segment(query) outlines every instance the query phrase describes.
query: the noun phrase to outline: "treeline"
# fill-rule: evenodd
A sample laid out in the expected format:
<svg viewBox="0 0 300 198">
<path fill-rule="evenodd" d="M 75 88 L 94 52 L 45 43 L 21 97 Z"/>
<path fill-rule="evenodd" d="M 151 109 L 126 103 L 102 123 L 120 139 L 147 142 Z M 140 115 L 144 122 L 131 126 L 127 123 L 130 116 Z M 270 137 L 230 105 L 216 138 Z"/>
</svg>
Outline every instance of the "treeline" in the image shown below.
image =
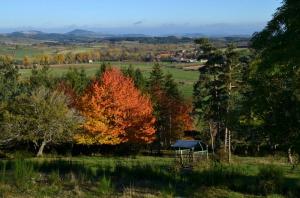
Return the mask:
<svg viewBox="0 0 300 198">
<path fill-rule="evenodd" d="M 278 10 L 274 17 L 268 24 L 263 31 L 254 35 L 251 41 L 251 45 L 254 55 L 239 57 L 233 46 L 229 46 L 226 51 L 221 51 L 215 48 L 205 39 L 199 39 L 195 41 L 203 52 L 201 55 L 209 60 L 204 67 L 200 68 L 200 76 L 198 81 L 194 87 L 194 112 L 198 117 L 199 122 L 204 130 L 210 140 L 213 152 L 227 157 L 230 162 L 231 150 L 238 152 L 243 150 L 245 155 L 252 150 L 252 153 L 260 153 L 263 148 L 269 153 L 273 153 L 276 151 L 283 151 L 288 154 L 289 162 L 295 163 L 294 154 L 300 154 L 300 70 L 300 48 L 299 27 L 300 14 L 299 10 L 300 6 L 299 2 L 290 0 L 285 0 L 282 7 Z"/>
<path fill-rule="evenodd" d="M 77 153 L 86 153 L 89 147 L 100 145 L 131 145 L 138 149 L 141 145 L 160 146 L 160 142 L 164 141 L 163 148 L 169 147 L 170 143 L 182 137 L 184 131 L 192 128 L 193 123 L 190 117 L 191 104 L 183 99 L 177 85 L 170 74 L 163 74 L 159 65 L 155 65 L 149 79 L 145 79 L 140 70 L 132 67 L 124 68 L 120 71 L 108 64 L 101 64 L 95 76 L 89 78 L 84 69 L 71 68 L 63 77 L 54 77 L 49 74 L 49 69 L 47 65 L 40 68 L 33 68 L 31 75 L 28 79 L 21 78 L 18 70 L 6 56 L 0 59 L 0 138 L 0 145 L 3 150 L 13 150 L 24 144 L 26 149 L 36 151 L 37 156 L 42 156 L 45 147 L 51 147 L 59 145 L 77 145 Z"/>
<path fill-rule="evenodd" d="M 126 37 L 114 37 L 106 39 L 107 40 L 113 42 L 129 41 L 142 43 L 153 44 L 171 44 L 188 43 L 193 42 L 193 39 L 188 37 L 178 37 L 174 36 L 158 37 L 150 37 L 145 36 L 141 37 L 128 37 L 124 36 Z"/>
<path fill-rule="evenodd" d="M 97 50 L 76 53 L 68 52 L 70 53 L 47 54 L 37 56 L 33 57 L 25 56 L 22 61 L 16 61 L 17 64 L 20 65 L 20 68 L 31 68 L 35 65 L 45 65 L 68 64 L 72 64 L 89 63 L 107 61 L 138 61 L 151 62 L 155 60 L 155 55 L 152 53 L 144 53 L 146 54 L 138 53 L 131 53 L 126 50 L 115 49 L 117 50 L 109 50 L 105 51 Z"/>
</svg>

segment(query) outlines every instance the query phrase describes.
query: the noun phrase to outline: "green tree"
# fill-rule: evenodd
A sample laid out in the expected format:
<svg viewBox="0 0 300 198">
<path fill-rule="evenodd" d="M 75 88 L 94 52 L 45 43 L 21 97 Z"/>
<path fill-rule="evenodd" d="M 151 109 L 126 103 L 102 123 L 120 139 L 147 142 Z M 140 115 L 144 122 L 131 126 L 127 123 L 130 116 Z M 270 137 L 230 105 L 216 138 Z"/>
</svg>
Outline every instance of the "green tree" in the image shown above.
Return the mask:
<svg viewBox="0 0 300 198">
<path fill-rule="evenodd" d="M 198 117 L 198 119 L 203 120 L 208 123 L 211 139 L 211 144 L 213 152 L 215 151 L 215 148 L 219 149 L 221 145 L 221 132 L 224 127 L 224 120 L 226 116 L 228 95 L 226 84 L 227 78 L 226 73 L 225 58 L 224 54 L 220 51 L 215 50 L 204 52 L 208 55 L 206 57 L 208 60 L 204 67 L 200 68 L 200 73 L 199 80 L 195 83 L 194 88 L 194 111 Z M 208 43 L 205 43 L 203 52 L 207 47 Z M 200 48 L 201 50 L 201 43 Z"/>
<path fill-rule="evenodd" d="M 18 81 L 19 76 L 18 69 L 12 64 L 12 60 L 10 57 L 4 56 L 0 56 L 0 132 L 1 130 L 0 137 L 0 144 L 7 143 L 10 139 L 6 138 L 8 134 L 4 133 L 3 134 L 4 120 L 4 115 L 7 110 L 9 102 L 14 100 L 16 96 L 20 94 L 22 91 L 19 80 Z"/>
<path fill-rule="evenodd" d="M 163 87 L 164 81 L 164 75 L 160 65 L 159 64 L 155 64 L 153 67 L 151 72 L 150 73 L 150 77 L 149 77 L 147 85 L 148 85 L 148 89 L 152 92 L 160 91 Z"/>
<path fill-rule="evenodd" d="M 181 100 L 183 99 L 179 90 L 178 85 L 174 80 L 172 74 L 168 73 L 165 77 L 164 82 L 164 88 L 166 92 L 167 95 L 171 97 L 172 97 L 177 100 Z"/>
<path fill-rule="evenodd" d="M 140 89 L 140 90 L 144 90 L 145 88 L 145 83 L 146 83 L 142 73 L 140 69 L 139 68 L 135 69 L 134 69 L 132 65 L 130 64 L 128 68 L 123 68 L 122 71 L 124 75 L 130 77 L 134 82 L 136 87 Z"/>
<path fill-rule="evenodd" d="M 19 76 L 18 69 L 14 66 L 11 58 L 7 56 L 0 56 L 0 102 L 1 102 L 7 101 L 13 98 L 17 93 L 19 88 L 18 85 L 19 84 L 18 81 Z"/>
<path fill-rule="evenodd" d="M 137 68 L 134 73 L 134 80 L 136 87 L 137 87 L 141 90 L 143 91 L 144 90 L 146 85 L 146 81 L 140 69 L 138 68 Z"/>
<path fill-rule="evenodd" d="M 101 79 L 101 78 L 105 71 L 111 68 L 111 67 L 110 63 L 107 63 L 103 62 L 100 66 L 98 70 L 96 71 L 96 75 L 95 75 L 97 79 Z"/>
<path fill-rule="evenodd" d="M 65 83 L 77 93 L 75 94 L 81 94 L 87 86 L 88 85 L 90 80 L 86 74 L 85 70 L 82 68 L 81 67 L 80 71 L 76 68 L 69 68 L 68 72 L 62 78 Z"/>
<path fill-rule="evenodd" d="M 44 86 L 49 88 L 54 87 L 54 86 L 56 83 L 56 79 L 51 76 L 50 74 L 50 70 L 49 66 L 46 65 L 41 68 L 33 67 L 32 72 L 31 70 L 31 75 L 29 79 L 30 87 L 33 89 L 35 89 L 41 86 Z"/>
<path fill-rule="evenodd" d="M 244 67 L 247 67 L 247 65 L 242 64 L 239 58 L 239 54 L 236 49 L 234 45 L 229 44 L 225 52 L 225 65 L 224 63 L 225 71 L 224 69 L 226 90 L 228 98 L 227 97 L 226 111 L 226 115 L 224 119 L 225 130 L 224 139 L 224 149 L 225 153 L 228 153 L 228 162 L 232 161 L 231 160 L 231 148 L 232 142 L 233 136 L 232 138 L 233 133 L 231 132 L 235 132 L 235 136 L 240 130 L 240 115 L 242 110 L 242 106 L 243 94 L 245 88 L 243 79 L 244 73 Z"/>
<path fill-rule="evenodd" d="M 72 141 L 73 135 L 77 127 L 80 122 L 80 118 L 76 115 L 75 111 L 68 108 L 68 98 L 63 94 L 56 91 L 51 91 L 45 87 L 40 87 L 31 94 L 24 94 L 19 96 L 10 104 L 9 111 L 6 112 L 4 116 L 4 131 L 8 134 L 6 138 L 10 137 L 11 139 L 27 141 L 33 142 L 38 148 L 37 156 L 42 156 L 44 148 L 47 144 L 51 143 L 53 144 Z"/>
<path fill-rule="evenodd" d="M 256 33 L 252 39 L 252 46 L 257 52 L 256 61 L 252 64 L 250 76 L 250 82 L 252 90 L 252 94 L 257 97 L 248 100 L 252 104 L 251 113 L 254 118 L 261 120 L 260 125 L 268 134 L 267 139 L 270 145 L 277 145 L 288 150 L 290 162 L 294 162 L 291 155 L 293 149 L 300 153 L 300 108 L 296 108 L 300 105 L 300 41 L 300 2 L 296 0 L 284 0 L 282 5 L 274 15 L 272 20 L 270 20 L 262 32 Z"/>
</svg>

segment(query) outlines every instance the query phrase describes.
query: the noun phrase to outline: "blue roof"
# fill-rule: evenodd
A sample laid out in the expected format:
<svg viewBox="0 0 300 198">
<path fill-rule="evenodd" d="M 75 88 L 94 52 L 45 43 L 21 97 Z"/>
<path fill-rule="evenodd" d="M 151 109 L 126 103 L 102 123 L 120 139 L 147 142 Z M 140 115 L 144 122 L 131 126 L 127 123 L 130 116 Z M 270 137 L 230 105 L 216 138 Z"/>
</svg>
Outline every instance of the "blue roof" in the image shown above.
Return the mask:
<svg viewBox="0 0 300 198">
<path fill-rule="evenodd" d="M 198 146 L 201 146 L 201 141 L 197 140 L 178 140 L 175 142 L 176 143 L 171 146 L 174 148 L 183 148 L 190 149 L 194 148 Z"/>
</svg>

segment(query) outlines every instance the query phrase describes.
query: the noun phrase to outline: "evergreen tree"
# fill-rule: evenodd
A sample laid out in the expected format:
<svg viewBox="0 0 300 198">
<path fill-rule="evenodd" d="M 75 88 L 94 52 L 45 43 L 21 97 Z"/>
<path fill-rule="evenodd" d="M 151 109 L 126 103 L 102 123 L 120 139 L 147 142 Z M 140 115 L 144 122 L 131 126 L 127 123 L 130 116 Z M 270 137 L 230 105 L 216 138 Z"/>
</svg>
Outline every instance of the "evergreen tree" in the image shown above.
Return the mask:
<svg viewBox="0 0 300 198">
<path fill-rule="evenodd" d="M 138 68 L 137 68 L 134 73 L 134 80 L 135 84 L 139 89 L 143 91 L 145 88 L 145 86 L 146 82 L 144 77 L 140 69 Z"/>
<path fill-rule="evenodd" d="M 33 89 L 35 89 L 42 86 L 49 88 L 53 88 L 56 83 L 56 79 L 51 76 L 50 73 L 50 67 L 46 65 L 45 65 L 41 68 L 33 67 L 29 81 L 30 83 L 30 87 Z"/>
<path fill-rule="evenodd" d="M 74 90 L 76 94 L 81 94 L 85 88 L 86 88 L 90 81 L 86 74 L 85 70 L 82 68 L 81 67 L 80 71 L 76 68 L 70 68 L 69 70 L 63 77 L 64 82 L 68 85 Z"/>
<path fill-rule="evenodd" d="M 138 89 L 143 90 L 145 89 L 145 80 L 142 73 L 140 69 L 138 68 L 134 70 L 133 66 L 130 64 L 128 68 L 124 68 L 122 69 L 122 73 L 126 76 L 131 78 L 134 82 L 135 85 Z"/>
<path fill-rule="evenodd" d="M 96 73 L 96 75 L 95 75 L 97 79 L 101 79 L 102 76 L 105 71 L 111 69 L 111 67 L 110 63 L 107 63 L 103 62 L 100 66 Z"/>
<path fill-rule="evenodd" d="M 210 131 L 212 150 L 215 151 L 215 147 L 219 148 L 221 145 L 221 130 L 224 129 L 224 120 L 226 116 L 227 106 L 228 93 L 226 89 L 226 83 L 227 77 L 225 74 L 226 70 L 225 63 L 225 57 L 221 51 L 207 51 L 208 57 L 207 55 L 208 60 L 205 66 L 199 69 L 200 73 L 199 80 L 195 83 L 194 88 L 194 111 L 197 115 L 199 119 L 203 119 L 208 123 Z M 204 50 L 208 46 L 205 43 Z"/>
<path fill-rule="evenodd" d="M 153 67 L 151 73 L 150 71 L 150 76 L 148 82 L 148 89 L 152 90 L 150 91 L 153 92 L 159 91 L 163 88 L 164 82 L 164 75 L 160 65 L 157 62 Z"/>
<path fill-rule="evenodd" d="M 177 100 L 181 100 L 182 98 L 181 94 L 178 88 L 178 84 L 174 81 L 172 74 L 168 73 L 165 77 L 164 82 L 164 89 L 167 95 L 168 96 L 173 98 Z"/>
</svg>

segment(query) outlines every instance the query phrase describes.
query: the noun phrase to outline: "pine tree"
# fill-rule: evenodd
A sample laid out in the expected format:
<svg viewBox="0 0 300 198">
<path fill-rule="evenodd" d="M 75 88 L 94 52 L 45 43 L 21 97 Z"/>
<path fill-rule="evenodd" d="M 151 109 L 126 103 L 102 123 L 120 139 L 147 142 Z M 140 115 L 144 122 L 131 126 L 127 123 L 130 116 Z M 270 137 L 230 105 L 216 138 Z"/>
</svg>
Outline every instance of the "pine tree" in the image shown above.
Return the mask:
<svg viewBox="0 0 300 198">
<path fill-rule="evenodd" d="M 134 80 L 135 84 L 140 90 L 144 90 L 145 88 L 146 82 L 144 77 L 140 69 L 138 68 L 137 68 L 134 73 Z"/>
<path fill-rule="evenodd" d="M 205 56 L 208 60 L 205 66 L 199 69 L 200 73 L 199 80 L 195 83 L 194 88 L 194 112 L 198 115 L 198 119 L 204 120 L 208 123 L 210 131 L 211 140 L 211 144 L 213 152 L 215 151 L 215 148 L 219 149 L 221 145 L 221 132 L 224 127 L 224 121 L 226 114 L 226 105 L 228 97 L 228 93 L 226 90 L 226 83 L 227 77 L 225 73 L 226 71 L 225 62 L 225 58 L 224 54 L 220 51 L 215 50 L 211 45 L 204 40 L 206 42 L 202 43 L 203 41 L 199 42 L 200 47 L 203 51 Z"/>
<path fill-rule="evenodd" d="M 82 68 L 81 67 L 80 71 L 76 68 L 70 68 L 68 72 L 63 76 L 63 80 L 70 88 L 74 90 L 76 94 L 81 94 L 87 86 L 88 85 L 90 80 L 89 79 L 84 69 Z"/>
<path fill-rule="evenodd" d="M 100 66 L 96 73 L 96 75 L 95 75 L 97 79 L 101 79 L 102 76 L 105 71 L 111 69 L 111 67 L 110 63 L 107 63 L 103 62 Z"/>
</svg>

